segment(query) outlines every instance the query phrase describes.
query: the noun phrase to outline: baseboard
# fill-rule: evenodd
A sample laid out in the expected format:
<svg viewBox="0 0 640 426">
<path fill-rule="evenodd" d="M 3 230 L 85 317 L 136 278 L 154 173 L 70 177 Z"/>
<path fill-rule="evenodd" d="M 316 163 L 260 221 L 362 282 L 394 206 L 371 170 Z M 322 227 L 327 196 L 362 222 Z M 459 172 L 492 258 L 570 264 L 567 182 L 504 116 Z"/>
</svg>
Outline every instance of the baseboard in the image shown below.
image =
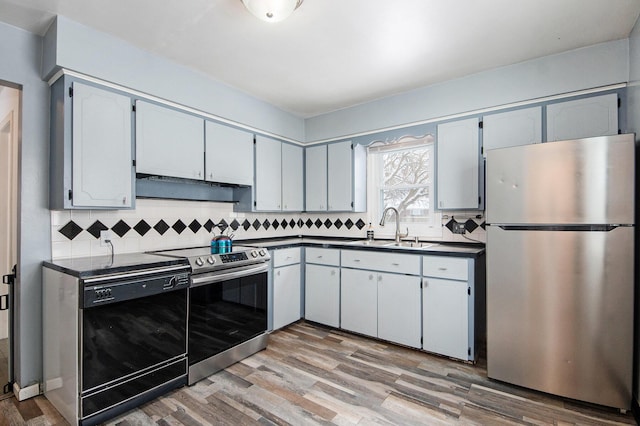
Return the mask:
<svg viewBox="0 0 640 426">
<path fill-rule="evenodd" d="M 40 387 L 38 383 L 22 388 L 18 385 L 20 384 L 14 382 L 13 387 L 13 392 L 16 397 L 19 401 L 23 401 L 30 398 L 34 397 L 40 394 Z"/>
</svg>

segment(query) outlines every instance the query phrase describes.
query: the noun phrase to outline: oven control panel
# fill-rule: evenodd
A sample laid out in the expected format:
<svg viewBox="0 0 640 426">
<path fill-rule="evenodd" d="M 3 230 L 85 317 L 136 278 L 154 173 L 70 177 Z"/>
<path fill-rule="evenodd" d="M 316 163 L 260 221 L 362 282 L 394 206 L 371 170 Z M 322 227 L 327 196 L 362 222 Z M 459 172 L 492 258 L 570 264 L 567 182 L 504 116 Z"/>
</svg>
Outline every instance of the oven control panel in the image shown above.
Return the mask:
<svg viewBox="0 0 640 426">
<path fill-rule="evenodd" d="M 244 252 L 240 252 L 238 253 L 234 253 L 220 254 L 220 258 L 221 262 L 225 264 L 230 263 L 248 260 L 247 254 Z"/>
<path fill-rule="evenodd" d="M 167 275 L 147 277 L 126 278 L 121 280 L 87 280 L 84 284 L 84 295 L 82 303 L 84 308 L 129 300 L 144 297 L 188 287 L 190 282 L 189 278 L 189 274 L 185 272 Z"/>
</svg>

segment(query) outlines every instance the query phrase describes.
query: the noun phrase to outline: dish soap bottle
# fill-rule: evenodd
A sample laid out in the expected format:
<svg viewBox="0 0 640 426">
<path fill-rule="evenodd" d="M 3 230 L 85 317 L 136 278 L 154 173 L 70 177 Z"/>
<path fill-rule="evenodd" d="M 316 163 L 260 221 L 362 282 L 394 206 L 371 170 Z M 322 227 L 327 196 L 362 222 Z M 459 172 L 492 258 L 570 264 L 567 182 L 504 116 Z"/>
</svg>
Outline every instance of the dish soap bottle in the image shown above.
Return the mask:
<svg viewBox="0 0 640 426">
<path fill-rule="evenodd" d="M 371 222 L 370 221 L 369 226 L 367 232 L 367 240 L 370 241 L 374 240 L 374 230 L 373 230 Z"/>
</svg>

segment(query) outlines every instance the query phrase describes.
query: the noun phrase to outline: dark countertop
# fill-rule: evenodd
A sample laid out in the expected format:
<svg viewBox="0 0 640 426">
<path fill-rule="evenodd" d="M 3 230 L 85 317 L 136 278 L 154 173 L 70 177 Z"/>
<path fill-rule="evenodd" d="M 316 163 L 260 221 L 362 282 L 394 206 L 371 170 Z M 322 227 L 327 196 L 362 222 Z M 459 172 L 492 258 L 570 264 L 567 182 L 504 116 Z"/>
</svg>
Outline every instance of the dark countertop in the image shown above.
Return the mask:
<svg viewBox="0 0 640 426">
<path fill-rule="evenodd" d="M 43 266 L 80 278 L 107 275 L 119 273 L 164 267 L 169 266 L 188 265 L 186 260 L 145 253 L 127 253 L 123 254 L 118 254 L 112 257 L 111 255 L 44 261 Z"/>
<path fill-rule="evenodd" d="M 422 247 L 401 247 L 380 245 L 376 244 L 372 245 L 367 245 L 363 244 L 365 240 L 359 240 L 351 238 L 327 237 L 302 237 L 267 238 L 263 239 L 243 240 L 238 242 L 244 245 L 248 245 L 270 249 L 282 249 L 292 247 L 313 247 L 375 251 L 394 252 L 423 255 L 438 255 L 460 257 L 479 257 L 485 253 L 485 246 L 481 243 L 464 243 L 429 241 L 421 241 Z M 387 244 L 393 244 L 393 240 L 375 240 L 376 243 Z"/>
</svg>

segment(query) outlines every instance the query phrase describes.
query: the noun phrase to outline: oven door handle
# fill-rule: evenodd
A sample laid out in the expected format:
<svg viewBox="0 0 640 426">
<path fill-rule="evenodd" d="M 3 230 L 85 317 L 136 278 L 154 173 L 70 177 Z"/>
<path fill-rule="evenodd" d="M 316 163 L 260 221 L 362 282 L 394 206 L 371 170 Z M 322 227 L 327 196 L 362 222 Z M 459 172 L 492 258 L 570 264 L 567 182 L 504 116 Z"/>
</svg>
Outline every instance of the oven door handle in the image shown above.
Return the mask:
<svg viewBox="0 0 640 426">
<path fill-rule="evenodd" d="M 216 272 L 199 275 L 192 275 L 192 283 L 191 288 L 228 280 L 251 275 L 269 271 L 269 263 L 264 263 L 258 266 L 252 266 L 232 269 L 227 272 Z"/>
</svg>

